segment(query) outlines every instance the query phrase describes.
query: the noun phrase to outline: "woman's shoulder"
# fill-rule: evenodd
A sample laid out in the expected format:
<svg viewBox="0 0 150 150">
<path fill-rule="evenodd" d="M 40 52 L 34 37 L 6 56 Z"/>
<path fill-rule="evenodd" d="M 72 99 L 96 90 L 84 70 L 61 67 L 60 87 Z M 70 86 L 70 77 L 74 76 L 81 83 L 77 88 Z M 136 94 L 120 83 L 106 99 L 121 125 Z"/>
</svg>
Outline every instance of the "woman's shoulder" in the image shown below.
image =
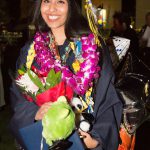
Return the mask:
<svg viewBox="0 0 150 150">
<path fill-rule="evenodd" d="M 33 40 L 28 40 L 30 41 L 27 41 L 21 49 L 20 52 L 19 56 L 16 63 L 16 69 L 18 69 L 21 65 L 26 63 L 26 59 L 28 54 L 28 52 L 32 43 L 33 43 Z"/>
<path fill-rule="evenodd" d="M 28 51 L 30 47 L 33 42 L 33 40 L 28 40 L 21 49 L 22 54 L 23 53 L 28 52 Z"/>
</svg>

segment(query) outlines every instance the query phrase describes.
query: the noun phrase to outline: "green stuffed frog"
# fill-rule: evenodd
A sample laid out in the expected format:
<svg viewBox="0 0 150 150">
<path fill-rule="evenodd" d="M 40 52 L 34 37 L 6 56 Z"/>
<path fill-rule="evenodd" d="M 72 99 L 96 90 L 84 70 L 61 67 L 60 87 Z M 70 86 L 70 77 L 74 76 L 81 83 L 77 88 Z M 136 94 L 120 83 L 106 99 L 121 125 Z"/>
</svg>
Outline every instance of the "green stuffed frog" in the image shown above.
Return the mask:
<svg viewBox="0 0 150 150">
<path fill-rule="evenodd" d="M 47 113 L 43 118 L 42 120 L 43 130 L 42 134 L 45 139 L 47 144 L 50 146 L 52 146 L 55 141 L 66 139 L 72 132 L 75 128 L 75 115 L 71 107 L 68 103 L 65 97 L 64 96 L 60 96 L 57 100 L 57 101 L 53 103 Z"/>
</svg>

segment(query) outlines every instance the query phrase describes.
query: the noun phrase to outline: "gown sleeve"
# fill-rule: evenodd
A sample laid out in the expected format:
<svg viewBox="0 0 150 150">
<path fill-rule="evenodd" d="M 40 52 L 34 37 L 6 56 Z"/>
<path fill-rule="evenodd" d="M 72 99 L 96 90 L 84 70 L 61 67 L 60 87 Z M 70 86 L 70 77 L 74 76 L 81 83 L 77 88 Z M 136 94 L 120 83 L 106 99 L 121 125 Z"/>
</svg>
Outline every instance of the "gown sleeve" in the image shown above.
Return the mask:
<svg viewBox="0 0 150 150">
<path fill-rule="evenodd" d="M 13 111 L 13 115 L 10 121 L 10 123 L 9 128 L 11 132 L 18 142 L 19 144 L 23 145 L 23 143 L 19 134 L 19 129 L 26 126 L 34 123 L 34 121 L 35 115 L 38 109 L 38 107 L 34 102 L 30 102 L 25 99 L 20 91 L 16 85 L 14 81 L 13 81 L 11 86 L 10 89 L 10 96 L 11 106 Z M 26 60 L 26 58 L 30 44 L 28 42 L 23 48 L 21 51 L 21 52 L 16 64 L 16 70 L 23 64 L 25 64 Z"/>
<path fill-rule="evenodd" d="M 97 83 L 95 100 L 94 111 L 93 116 L 94 114 L 95 119 L 91 133 L 92 136 L 99 141 L 99 145 L 95 148 L 92 150 L 117 150 L 120 138 L 119 137 L 119 132 L 122 114 L 122 103 L 120 99 L 119 99 L 114 86 L 114 74 L 111 65 L 111 60 L 109 54 L 109 52 L 105 44 L 102 41 L 102 50 L 103 58 L 102 69 L 101 73 L 100 78 Z"/>
</svg>

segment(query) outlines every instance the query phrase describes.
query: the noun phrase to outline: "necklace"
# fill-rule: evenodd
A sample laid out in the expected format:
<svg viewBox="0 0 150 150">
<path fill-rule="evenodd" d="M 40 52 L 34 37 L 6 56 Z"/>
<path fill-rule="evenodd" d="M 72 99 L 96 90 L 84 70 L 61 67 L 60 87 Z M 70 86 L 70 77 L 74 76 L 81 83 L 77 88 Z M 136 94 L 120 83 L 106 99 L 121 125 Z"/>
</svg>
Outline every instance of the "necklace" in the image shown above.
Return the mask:
<svg viewBox="0 0 150 150">
<path fill-rule="evenodd" d="M 82 55 L 81 53 L 83 61 L 79 64 L 80 68 L 76 73 L 71 72 L 69 68 L 66 64 L 62 63 L 61 60 L 56 57 L 56 51 L 55 47 L 49 47 L 49 45 L 50 37 L 47 33 L 41 33 L 37 32 L 34 39 L 34 46 L 35 54 L 36 52 L 35 58 L 37 62 L 41 67 L 40 71 L 39 69 L 40 74 L 46 74 L 52 69 L 54 69 L 57 73 L 57 71 L 61 71 L 62 73 L 62 80 L 66 82 L 69 86 L 71 86 L 75 93 L 80 95 L 84 95 L 87 89 L 88 89 L 93 86 L 93 80 L 99 77 L 99 75 L 100 67 L 98 66 L 99 58 L 99 52 L 96 51 L 97 47 L 95 43 L 95 39 L 93 34 L 89 34 L 89 36 L 82 36 L 80 40 L 82 44 L 82 51 L 81 49 Z M 62 57 L 65 63 L 69 51 L 70 50 L 66 51 L 65 56 Z"/>
<path fill-rule="evenodd" d="M 71 50 L 70 45 L 65 47 L 65 52 L 60 58 L 59 50 L 58 52 L 58 47 L 56 43 L 53 35 L 51 34 L 49 34 L 50 43 L 49 44 L 50 52 L 51 50 L 52 54 L 55 58 L 56 59 L 60 60 L 62 64 L 66 64 L 66 61 L 69 55 L 69 53 Z"/>
</svg>

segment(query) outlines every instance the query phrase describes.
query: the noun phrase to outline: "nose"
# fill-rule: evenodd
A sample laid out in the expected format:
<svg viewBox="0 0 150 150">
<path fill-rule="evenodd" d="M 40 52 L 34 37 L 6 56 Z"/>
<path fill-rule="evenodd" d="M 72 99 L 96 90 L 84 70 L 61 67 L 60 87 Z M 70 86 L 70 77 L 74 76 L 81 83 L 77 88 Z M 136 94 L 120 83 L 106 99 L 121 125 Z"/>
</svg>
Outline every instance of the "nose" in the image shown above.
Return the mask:
<svg viewBox="0 0 150 150">
<path fill-rule="evenodd" d="M 51 3 L 49 6 L 49 11 L 52 12 L 56 11 L 57 9 L 57 7 L 55 3 Z"/>
</svg>

